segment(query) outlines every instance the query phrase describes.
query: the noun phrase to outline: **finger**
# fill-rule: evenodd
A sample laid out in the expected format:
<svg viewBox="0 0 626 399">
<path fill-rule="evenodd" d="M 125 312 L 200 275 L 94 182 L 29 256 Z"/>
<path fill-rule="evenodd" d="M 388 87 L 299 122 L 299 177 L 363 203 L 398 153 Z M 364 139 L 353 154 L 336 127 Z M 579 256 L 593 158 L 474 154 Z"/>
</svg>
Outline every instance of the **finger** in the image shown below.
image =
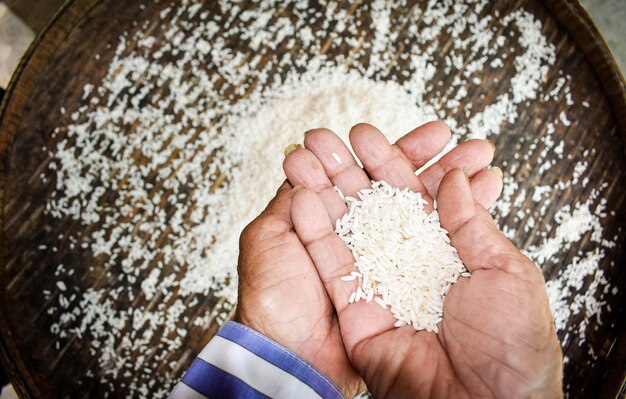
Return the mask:
<svg viewBox="0 0 626 399">
<path fill-rule="evenodd" d="M 520 273 L 534 272 L 538 270 L 529 259 L 524 256 L 499 230 L 485 208 L 474 200 L 468 179 L 462 170 L 454 169 L 446 174 L 442 180 L 437 201 L 441 225 L 449 232 L 450 238 L 460 257 L 470 272 L 482 269 L 498 269 L 515 274 Z"/>
<path fill-rule="evenodd" d="M 465 142 L 459 145 L 444 155 L 436 162 L 418 175 L 420 179 L 427 189 L 430 196 L 436 196 L 439 185 L 444 175 L 451 170 L 457 168 L 466 168 L 470 177 L 471 178 L 490 164 L 493 159 L 495 148 L 494 144 L 487 140 L 474 139 Z"/>
<path fill-rule="evenodd" d="M 395 320 L 389 311 L 382 308 L 374 302 L 366 303 L 362 301 L 357 303 L 349 304 L 349 297 L 357 287 L 357 281 L 342 281 L 340 277 L 348 275 L 355 270 L 353 257 L 349 249 L 334 231 L 332 226 L 326 218 L 320 218 L 319 214 L 324 212 L 324 204 L 320 197 L 312 190 L 302 189 L 294 194 L 292 201 L 291 214 L 296 232 L 314 263 L 327 292 L 336 310 L 341 326 L 359 326 L 359 329 L 341 328 L 347 350 L 366 337 L 373 336 L 393 328 Z"/>
<path fill-rule="evenodd" d="M 294 187 L 300 185 L 313 190 L 321 197 L 331 222 L 333 223 L 347 212 L 347 207 L 335 190 L 332 183 L 328 178 L 324 169 L 317 157 L 311 151 L 302 148 L 298 148 L 287 153 L 283 164 L 283 169 L 289 181 Z"/>
<path fill-rule="evenodd" d="M 334 133 L 327 129 L 315 129 L 306 133 L 304 141 L 305 147 L 311 151 L 319 160 L 332 184 L 338 187 L 344 195 L 356 197 L 358 191 L 370 187 L 370 180 L 364 170 L 359 166 L 348 148 L 343 141 Z"/>
<path fill-rule="evenodd" d="M 417 170 L 433 158 L 443 150 L 450 139 L 451 135 L 450 129 L 444 122 L 435 121 L 429 122 L 416 128 L 398 140 L 396 144 L 402 151 L 407 158 L 412 164 L 414 169 Z"/>
<path fill-rule="evenodd" d="M 472 177 L 471 176 L 470 185 L 471 191 L 474 198 L 480 205 L 487 209 L 497 200 L 503 188 L 502 171 L 497 166 L 490 169 L 485 169 L 479 172 Z"/>
<path fill-rule="evenodd" d="M 366 171 L 373 180 L 383 180 L 391 185 L 402 189 L 407 187 L 412 191 L 427 194 L 427 190 L 415 174 L 414 167 L 399 147 L 391 145 L 383 134 L 376 127 L 366 124 L 358 124 L 351 129 L 350 134 L 350 141 L 355 152 L 363 164 Z"/>
</svg>

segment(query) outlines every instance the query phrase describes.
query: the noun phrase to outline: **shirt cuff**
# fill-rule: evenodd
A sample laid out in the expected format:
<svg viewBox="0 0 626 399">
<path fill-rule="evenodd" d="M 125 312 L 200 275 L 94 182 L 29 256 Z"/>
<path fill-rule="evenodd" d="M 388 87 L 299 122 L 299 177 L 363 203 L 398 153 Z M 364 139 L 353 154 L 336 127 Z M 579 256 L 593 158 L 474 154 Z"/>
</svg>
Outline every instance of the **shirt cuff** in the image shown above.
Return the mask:
<svg viewBox="0 0 626 399">
<path fill-rule="evenodd" d="M 205 347 L 192 364 L 170 395 L 170 399 L 240 398 L 344 398 L 337 387 L 327 378 L 306 362 L 282 346 L 250 328 L 235 322 L 227 322 Z"/>
</svg>

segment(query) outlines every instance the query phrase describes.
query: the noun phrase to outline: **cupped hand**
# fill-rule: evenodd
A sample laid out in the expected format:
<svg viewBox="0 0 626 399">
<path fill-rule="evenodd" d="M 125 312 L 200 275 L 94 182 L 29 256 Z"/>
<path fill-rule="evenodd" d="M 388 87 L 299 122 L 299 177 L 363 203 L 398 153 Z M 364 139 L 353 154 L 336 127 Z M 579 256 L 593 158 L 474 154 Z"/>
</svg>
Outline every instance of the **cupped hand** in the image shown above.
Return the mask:
<svg viewBox="0 0 626 399">
<path fill-rule="evenodd" d="M 347 398 L 365 389 L 363 381 L 353 367 L 344 346 L 335 309 L 315 264 L 294 230 L 291 217 L 292 197 L 292 185 L 286 182 L 279 189 L 275 197 L 261 215 L 243 231 L 240 241 L 240 253 L 238 265 L 239 279 L 239 298 L 235 320 L 252 327 L 286 347 L 311 364 L 331 379 Z M 284 166 L 293 185 L 315 186 L 320 195 L 336 206 L 332 211 L 336 216 L 346 211 L 345 205 L 341 202 L 329 181 L 322 165 L 310 150 L 298 149 L 287 156 Z M 461 146 L 430 167 L 430 187 L 436 189 L 445 170 L 470 164 L 467 158 L 472 158 L 475 171 L 484 168 L 491 160 L 493 149 L 488 143 L 481 142 L 477 145 Z M 410 133 L 401 140 L 409 157 L 417 157 L 425 162 L 442 150 L 449 138 L 449 132 L 427 127 Z M 315 145 L 325 140 L 314 130 L 305 137 L 305 145 Z M 364 175 L 345 174 L 337 178 L 357 179 L 353 184 L 362 184 Z M 334 145 L 341 140 L 329 132 Z M 327 224 L 332 219 L 324 210 Z M 328 154 L 332 162 L 337 162 Z M 365 184 L 370 184 L 366 177 Z"/>
<path fill-rule="evenodd" d="M 432 123 L 420 127 L 392 145 L 371 125 L 356 125 L 350 133 L 350 142 L 365 169 L 360 168 L 345 145 L 329 130 L 317 130 L 306 136 L 304 149 L 295 151 L 285 160 L 284 169 L 291 183 L 307 186 L 293 195 L 291 213 L 295 230 L 316 268 L 337 314 L 341 336 L 348 357 L 375 397 L 561 397 L 562 355 L 555 332 L 541 273 L 530 260 L 521 254 L 499 231 L 486 209 L 498 196 L 502 188 L 501 173 L 496 169 L 484 169 L 493 156 L 493 148 L 487 141 L 473 140 L 462 144 L 417 176 L 414 172 L 439 151 L 450 133 L 442 123 Z M 356 287 L 356 282 L 344 282 L 339 279 L 354 270 L 351 252 L 333 231 L 333 221 L 345 212 L 340 198 L 327 187 L 336 186 L 349 196 L 370 185 L 370 179 L 386 181 L 395 186 L 421 192 L 427 198 L 436 194 L 441 224 L 449 231 L 451 240 L 472 276 L 454 283 L 445 299 L 443 319 L 439 326 L 439 333 L 416 331 L 410 326 L 395 328 L 392 314 L 373 303 L 348 304 L 349 295 Z"/>
<path fill-rule="evenodd" d="M 338 322 L 333 307 L 311 259 L 294 231 L 290 213 L 293 187 L 286 181 L 278 190 L 276 195 L 259 217 L 244 229 L 240 238 L 240 251 L 238 263 L 239 284 L 238 303 L 235 320 L 256 330 L 284 346 L 326 375 L 342 392 L 347 397 L 351 397 L 364 389 L 363 382 L 352 366 L 347 356 L 340 334 Z"/>
</svg>

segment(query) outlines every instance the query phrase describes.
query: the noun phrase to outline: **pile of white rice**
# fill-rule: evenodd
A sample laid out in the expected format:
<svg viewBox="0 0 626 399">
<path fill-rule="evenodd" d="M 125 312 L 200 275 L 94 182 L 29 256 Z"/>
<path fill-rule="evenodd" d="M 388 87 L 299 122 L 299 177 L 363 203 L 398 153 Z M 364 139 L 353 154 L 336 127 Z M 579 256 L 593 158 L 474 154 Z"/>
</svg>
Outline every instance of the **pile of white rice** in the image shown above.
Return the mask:
<svg viewBox="0 0 626 399">
<path fill-rule="evenodd" d="M 426 207 L 428 203 L 421 195 L 406 188 L 402 190 L 391 186 L 383 181 L 372 181 L 372 189 L 363 189 L 358 194 L 359 198 L 345 197 L 349 210 L 336 224 L 336 232 L 351 250 L 355 260 L 355 271 L 341 279 L 345 281 L 358 280 L 358 286 L 349 299 L 350 304 L 362 300 L 368 302 L 375 301 L 384 308 L 388 308 L 397 320 L 395 327 L 410 325 L 415 329 L 438 333 L 437 323 L 442 320 L 444 298 L 451 286 L 461 276 L 470 276 L 451 243 L 446 230 L 441 227 L 436 209 L 428 214 Z"/>
</svg>

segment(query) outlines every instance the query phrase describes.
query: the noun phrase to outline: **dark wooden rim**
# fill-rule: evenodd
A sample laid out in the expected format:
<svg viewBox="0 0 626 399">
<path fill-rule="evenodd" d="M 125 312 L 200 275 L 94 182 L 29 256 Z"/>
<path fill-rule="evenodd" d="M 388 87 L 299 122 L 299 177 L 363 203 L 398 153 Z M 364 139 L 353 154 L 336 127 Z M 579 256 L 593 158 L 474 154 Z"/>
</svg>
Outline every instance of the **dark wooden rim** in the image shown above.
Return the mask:
<svg viewBox="0 0 626 399">
<path fill-rule="evenodd" d="M 60 44 L 69 36 L 73 27 L 97 4 L 97 0 L 67 0 L 51 18 L 35 38 L 21 59 L 15 72 L 10 81 L 0 107 L 0 211 L 0 279 L 0 320 L 10 320 L 10 308 L 3 288 L 6 284 L 4 273 L 7 251 L 4 224 L 5 188 L 11 150 L 16 127 L 19 121 L 15 111 L 23 108 L 36 84 L 41 70 L 40 65 L 46 65 Z M 8 329 L 0 329 L 0 358 L 16 392 L 21 398 L 43 397 L 30 371 L 25 366 L 20 357 L 12 332 Z M 21 91 L 21 95 L 15 95 L 16 88 L 19 84 Z"/>
<path fill-rule="evenodd" d="M 625 151 L 626 151 L 626 82 L 606 43 L 594 22 L 578 0 L 547 0 L 546 5 L 579 47 L 597 75 L 602 85 L 621 133 Z"/>
<path fill-rule="evenodd" d="M 579 1 L 547 0 L 546 4 L 553 14 L 575 41 L 598 76 L 608 99 L 622 137 L 622 142 L 626 154 L 626 82 L 607 45 L 597 27 Z M 623 327 L 614 340 L 602 366 L 602 377 L 603 383 L 597 397 L 606 398 L 618 398 L 626 387 L 626 369 L 623 362 L 626 357 L 626 331 Z"/>
<path fill-rule="evenodd" d="M 23 108 L 36 84 L 41 70 L 40 65 L 45 65 L 54 54 L 60 43 L 71 34 L 71 30 L 97 4 L 97 0 L 67 0 L 36 37 L 21 60 L 7 88 L 0 110 L 0 210 L 4 210 L 6 181 L 11 149 L 19 120 L 15 111 Z M 600 79 L 622 136 L 625 152 L 626 150 L 626 83 L 603 38 L 586 11 L 578 1 L 564 0 L 547 0 L 545 4 L 577 44 Z M 0 330 L 0 358 L 8 373 L 15 389 L 21 397 L 43 397 L 33 377 L 22 361 L 10 329 Z M 622 331 L 614 343 L 605 363 L 605 388 L 603 397 L 618 395 L 626 376 L 626 370 L 618 360 L 626 357 L 626 334 Z M 7 250 L 4 232 L 4 211 L 0 215 L 0 285 L 5 286 L 4 268 Z M 0 294 L 0 320 L 9 320 L 10 310 L 4 290 Z M 19 83 L 21 95 L 14 94 Z"/>
</svg>

